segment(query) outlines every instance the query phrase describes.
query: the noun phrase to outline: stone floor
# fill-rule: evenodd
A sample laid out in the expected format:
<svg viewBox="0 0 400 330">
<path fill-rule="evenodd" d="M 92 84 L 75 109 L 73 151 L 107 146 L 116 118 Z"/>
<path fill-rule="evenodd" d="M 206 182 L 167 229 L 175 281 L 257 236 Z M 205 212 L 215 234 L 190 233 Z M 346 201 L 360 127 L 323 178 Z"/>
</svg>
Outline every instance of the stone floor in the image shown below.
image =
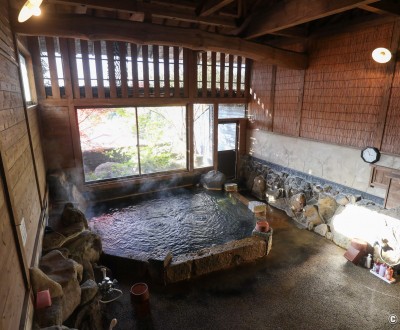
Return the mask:
<svg viewBox="0 0 400 330">
<path fill-rule="evenodd" d="M 129 289 L 132 284 L 138 281 L 148 281 L 134 267 L 119 265 L 113 270 L 124 293 L 120 299 L 104 306 L 105 326 L 113 318 L 118 318 L 118 325 L 113 329 L 158 329 L 162 330 L 195 329 L 378 329 L 400 329 L 400 324 L 392 325 L 389 321 L 389 315 L 394 314 L 400 318 L 400 283 L 388 284 L 369 273 L 367 269 L 352 264 L 343 257 L 344 250 L 313 232 L 297 228 L 295 222 L 287 217 L 283 212 L 269 208 L 268 218 L 274 230 L 272 250 L 268 256 L 255 264 L 246 265 L 236 269 L 217 273 L 192 281 L 163 287 L 149 282 L 151 315 L 146 320 L 138 320 L 130 303 Z"/>
</svg>

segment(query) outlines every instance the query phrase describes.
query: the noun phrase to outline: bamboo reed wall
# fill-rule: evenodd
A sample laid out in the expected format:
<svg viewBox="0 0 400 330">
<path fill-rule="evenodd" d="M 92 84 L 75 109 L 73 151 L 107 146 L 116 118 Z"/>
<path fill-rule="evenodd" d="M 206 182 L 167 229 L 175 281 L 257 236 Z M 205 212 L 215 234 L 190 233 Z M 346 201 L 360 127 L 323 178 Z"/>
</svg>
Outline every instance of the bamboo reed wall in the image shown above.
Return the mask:
<svg viewBox="0 0 400 330">
<path fill-rule="evenodd" d="M 8 17 L 8 1 L 0 0 L 0 5 L 2 9 L 0 16 L 0 182 L 0 262 L 2 266 L 0 292 L 0 329 L 17 329 L 21 327 L 31 328 L 29 324 L 32 320 L 33 302 L 30 293 L 29 272 L 28 268 L 35 264 L 39 229 L 45 188 L 45 169 L 41 151 L 39 131 L 36 108 L 26 109 L 23 99 L 18 68 L 18 57 L 15 50 L 15 45 Z"/>
<path fill-rule="evenodd" d="M 254 62 L 252 67 L 250 97 L 251 99 L 249 105 L 250 123 L 248 128 L 257 128 L 270 131 L 272 128 L 274 109 L 275 76 L 276 67 L 256 62 Z"/>
<path fill-rule="evenodd" d="M 382 144 L 382 151 L 395 154 L 400 154 L 400 94 L 400 67 L 399 63 L 396 63 L 393 82 L 391 90 L 391 94 L 388 112 L 387 116 L 386 121 L 385 129 Z"/>
<path fill-rule="evenodd" d="M 274 132 L 280 133 L 293 136 L 298 136 L 299 134 L 301 106 L 301 97 L 303 92 L 304 80 L 304 70 L 292 70 L 278 67 L 276 74 L 275 97 L 274 115 L 273 128 Z"/>
<path fill-rule="evenodd" d="M 325 142 L 361 148 L 369 145 L 378 147 L 384 152 L 400 154 L 399 132 L 400 132 L 399 100 L 400 95 L 399 82 L 399 66 L 394 70 L 394 62 L 387 64 L 378 64 L 371 59 L 371 51 L 380 45 L 397 50 L 399 39 L 399 23 L 389 23 L 354 32 L 342 33 L 337 35 L 314 40 L 308 51 L 310 58 L 309 68 L 305 72 L 278 68 L 274 73 L 272 66 L 253 63 L 251 90 L 257 94 L 256 100 L 252 99 L 249 109 L 250 116 L 257 118 L 252 127 L 292 136 L 297 136 Z M 272 106 L 274 110 L 272 120 L 258 104 L 258 95 L 273 95 Z M 275 84 L 271 89 L 271 80 Z"/>
</svg>

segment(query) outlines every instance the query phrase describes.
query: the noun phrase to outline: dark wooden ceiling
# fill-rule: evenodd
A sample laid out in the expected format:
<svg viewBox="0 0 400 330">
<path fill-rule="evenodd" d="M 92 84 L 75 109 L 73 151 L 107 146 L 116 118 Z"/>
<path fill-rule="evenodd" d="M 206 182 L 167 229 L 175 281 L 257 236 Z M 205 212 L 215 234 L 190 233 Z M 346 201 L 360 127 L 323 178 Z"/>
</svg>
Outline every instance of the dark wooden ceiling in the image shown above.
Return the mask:
<svg viewBox="0 0 400 330">
<path fill-rule="evenodd" d="M 111 38 L 106 32 L 117 34 L 119 25 L 122 39 L 145 43 L 149 42 L 171 42 L 172 34 L 176 37 L 176 42 L 193 49 L 229 50 L 242 52 L 242 55 L 258 60 L 277 61 L 286 55 L 279 50 L 294 50 L 305 53 L 307 41 L 314 37 L 333 33 L 356 26 L 363 26 L 396 20 L 400 12 L 400 0 L 394 0 L 268 0 L 197 0 L 193 1 L 179 0 L 112 0 L 44 0 L 42 4 L 42 17 L 34 17 L 24 24 L 13 22 L 17 32 L 30 35 L 45 33 L 49 35 L 74 36 L 88 39 Z M 304 67 L 304 59 L 293 60 L 294 56 L 288 56 L 287 62 L 293 63 L 293 67 Z M 16 13 L 25 1 L 9 1 Z M 161 37 L 162 33 L 171 35 L 168 37 Z"/>
</svg>

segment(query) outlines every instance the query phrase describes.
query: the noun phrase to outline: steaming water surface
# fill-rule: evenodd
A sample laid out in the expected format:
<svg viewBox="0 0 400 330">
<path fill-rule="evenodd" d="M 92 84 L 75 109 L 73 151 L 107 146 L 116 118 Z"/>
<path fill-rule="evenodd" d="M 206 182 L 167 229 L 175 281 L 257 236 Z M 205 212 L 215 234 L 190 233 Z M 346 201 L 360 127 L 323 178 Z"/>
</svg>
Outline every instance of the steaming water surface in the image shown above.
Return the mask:
<svg viewBox="0 0 400 330">
<path fill-rule="evenodd" d="M 129 257 L 134 257 L 152 254 L 160 250 L 169 250 L 175 255 L 191 252 L 207 247 L 250 236 L 255 226 L 256 219 L 251 211 L 228 193 L 221 191 L 214 191 L 181 189 L 161 196 L 145 200 L 141 199 L 131 200 L 118 205 L 113 205 L 100 215 L 95 215 L 88 221 L 92 230 L 101 236 L 104 250 L 107 254 Z"/>
</svg>

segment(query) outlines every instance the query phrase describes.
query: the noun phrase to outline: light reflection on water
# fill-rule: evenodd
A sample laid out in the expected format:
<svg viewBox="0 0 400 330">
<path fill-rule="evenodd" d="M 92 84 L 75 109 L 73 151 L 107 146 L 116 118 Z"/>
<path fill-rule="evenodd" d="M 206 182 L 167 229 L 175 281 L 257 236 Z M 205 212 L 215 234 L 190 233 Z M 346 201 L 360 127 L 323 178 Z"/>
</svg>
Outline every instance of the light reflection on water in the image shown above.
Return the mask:
<svg viewBox="0 0 400 330">
<path fill-rule="evenodd" d="M 214 191 L 181 189 L 161 196 L 145 200 L 141 199 L 131 200 L 129 205 L 125 202 L 119 205 L 110 207 L 101 215 L 95 215 L 88 221 L 92 230 L 101 236 L 104 251 L 112 255 L 127 256 L 148 255 L 160 250 L 169 250 L 175 255 L 191 252 L 207 247 L 250 236 L 255 225 L 256 219 L 251 211 L 229 194 L 221 191 Z"/>
</svg>

